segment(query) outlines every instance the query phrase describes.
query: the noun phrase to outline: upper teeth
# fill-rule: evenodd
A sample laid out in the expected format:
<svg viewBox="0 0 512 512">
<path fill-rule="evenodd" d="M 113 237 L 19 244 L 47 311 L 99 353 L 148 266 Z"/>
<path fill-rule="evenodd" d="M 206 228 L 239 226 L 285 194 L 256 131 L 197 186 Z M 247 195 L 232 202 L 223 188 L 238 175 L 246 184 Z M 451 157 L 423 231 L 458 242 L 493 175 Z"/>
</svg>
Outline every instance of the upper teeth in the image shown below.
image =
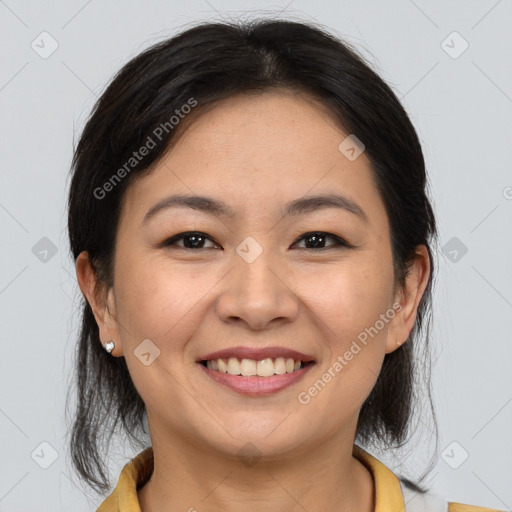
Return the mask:
<svg viewBox="0 0 512 512">
<path fill-rule="evenodd" d="M 235 357 L 231 357 L 227 359 L 227 364 L 225 359 L 207 360 L 207 367 L 210 369 L 234 375 L 251 376 L 255 375 L 263 377 L 267 377 L 276 374 L 280 375 L 286 373 L 291 373 L 301 368 L 301 361 L 290 358 L 278 357 L 274 359 L 270 358 L 257 361 L 250 359 L 239 359 Z"/>
</svg>

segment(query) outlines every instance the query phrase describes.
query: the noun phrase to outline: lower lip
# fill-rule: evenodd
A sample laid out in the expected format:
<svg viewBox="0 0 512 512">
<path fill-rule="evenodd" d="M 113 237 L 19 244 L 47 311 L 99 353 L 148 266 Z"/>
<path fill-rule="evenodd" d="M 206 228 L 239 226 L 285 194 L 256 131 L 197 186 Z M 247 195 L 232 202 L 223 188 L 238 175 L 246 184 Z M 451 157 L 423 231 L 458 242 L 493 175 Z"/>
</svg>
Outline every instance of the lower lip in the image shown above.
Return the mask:
<svg viewBox="0 0 512 512">
<path fill-rule="evenodd" d="M 215 381 L 239 393 L 247 395 L 259 396 L 270 395 L 288 387 L 302 379 L 305 375 L 316 363 L 309 364 L 303 368 L 294 372 L 268 377 L 232 375 L 227 373 L 212 370 L 206 367 L 202 363 L 197 363 L 206 374 L 209 377 Z"/>
</svg>

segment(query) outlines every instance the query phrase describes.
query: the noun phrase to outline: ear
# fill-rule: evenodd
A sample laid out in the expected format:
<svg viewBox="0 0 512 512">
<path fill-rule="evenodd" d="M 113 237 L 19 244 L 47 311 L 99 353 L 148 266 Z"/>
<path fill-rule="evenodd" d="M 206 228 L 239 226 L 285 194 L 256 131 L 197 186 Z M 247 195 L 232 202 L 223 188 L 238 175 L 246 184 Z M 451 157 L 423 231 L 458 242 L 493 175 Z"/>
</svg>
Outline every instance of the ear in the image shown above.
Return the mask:
<svg viewBox="0 0 512 512">
<path fill-rule="evenodd" d="M 119 356 L 123 355 L 122 348 L 120 340 L 118 323 L 116 317 L 114 294 L 113 288 L 107 289 L 103 283 L 99 283 L 88 253 L 84 251 L 79 254 L 76 263 L 76 273 L 79 286 L 84 296 L 91 307 L 96 321 L 99 328 L 99 334 L 102 345 L 110 341 L 114 341 L 115 345 L 114 349 L 111 353 L 112 356 Z"/>
<path fill-rule="evenodd" d="M 428 251 L 425 245 L 420 245 L 416 248 L 414 261 L 410 265 L 404 288 L 400 288 L 395 295 L 395 300 L 393 304 L 393 309 L 397 312 L 388 325 L 388 331 L 386 345 L 386 353 L 390 353 L 406 342 L 412 329 L 413 329 L 416 318 L 418 306 L 425 290 L 427 285 L 431 270 L 430 260 Z"/>
</svg>

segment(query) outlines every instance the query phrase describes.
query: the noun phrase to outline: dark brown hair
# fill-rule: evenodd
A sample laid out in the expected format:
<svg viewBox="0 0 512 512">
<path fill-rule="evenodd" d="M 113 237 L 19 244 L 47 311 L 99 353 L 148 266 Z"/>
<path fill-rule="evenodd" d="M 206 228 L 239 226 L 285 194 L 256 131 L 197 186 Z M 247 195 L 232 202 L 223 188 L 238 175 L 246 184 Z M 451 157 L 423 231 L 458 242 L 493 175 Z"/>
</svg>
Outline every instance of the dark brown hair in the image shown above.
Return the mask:
<svg viewBox="0 0 512 512">
<path fill-rule="evenodd" d="M 195 26 L 140 53 L 119 71 L 96 103 L 74 152 L 68 208 L 68 223 L 71 251 L 75 261 L 82 251 L 88 251 L 99 282 L 112 287 L 116 231 L 124 192 L 134 178 L 150 172 L 168 148 L 175 133 L 169 126 L 170 118 L 193 98 L 197 105 L 194 110 L 240 93 L 264 91 L 278 87 L 301 91 L 318 99 L 327 107 L 344 131 L 353 134 L 365 144 L 365 153 L 370 160 L 374 177 L 389 217 L 395 279 L 402 287 L 416 248 L 420 243 L 427 247 L 431 262 L 431 276 L 418 308 L 416 323 L 406 343 L 385 357 L 377 382 L 360 411 L 356 439 L 361 445 L 390 448 L 403 446 L 408 439 L 415 404 L 419 403 L 419 371 L 423 369 L 429 405 L 437 429 L 431 395 L 429 334 L 431 311 L 431 291 L 434 272 L 432 245 L 437 236 L 435 217 L 427 193 L 427 179 L 421 146 L 416 132 L 406 112 L 391 89 L 349 44 L 314 25 L 292 21 L 258 20 L 242 23 L 206 23 Z M 83 479 L 98 492 L 104 493 L 110 486 L 104 463 L 112 436 L 119 424 L 129 440 L 143 448 L 145 406 L 133 384 L 123 357 L 112 357 L 101 348 L 98 327 L 89 304 L 83 299 L 80 331 L 76 352 L 76 407 L 70 432 L 69 444 L 73 465 Z M 107 198 L 98 192 L 149 138 L 155 143 L 148 155 L 133 165 L 109 190 Z M 155 128 L 167 126 L 159 135 L 155 137 Z M 425 332 L 424 341 L 417 340 L 421 330 Z"/>
</svg>

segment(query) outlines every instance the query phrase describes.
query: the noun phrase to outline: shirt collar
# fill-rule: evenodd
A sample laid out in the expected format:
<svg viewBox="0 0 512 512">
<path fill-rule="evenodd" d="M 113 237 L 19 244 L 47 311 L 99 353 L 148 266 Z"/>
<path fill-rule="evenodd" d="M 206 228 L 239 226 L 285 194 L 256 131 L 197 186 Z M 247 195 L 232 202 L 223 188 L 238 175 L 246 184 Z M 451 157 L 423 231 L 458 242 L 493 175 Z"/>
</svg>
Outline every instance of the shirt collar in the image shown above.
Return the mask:
<svg viewBox="0 0 512 512">
<path fill-rule="evenodd" d="M 113 491 L 104 501 L 97 510 L 97 512 L 141 512 L 139 504 L 137 492 L 149 479 L 152 473 L 154 461 L 152 447 L 150 446 L 141 452 L 124 466 L 117 485 Z M 373 478 L 375 486 L 375 507 L 374 512 L 387 512 L 391 510 L 399 512 L 405 509 L 400 483 L 396 475 L 381 462 L 358 445 L 353 444 L 353 456 L 359 460 L 370 472 Z"/>
<path fill-rule="evenodd" d="M 404 512 L 405 506 L 400 483 L 395 474 L 381 462 L 358 445 L 353 444 L 353 456 L 366 466 L 372 475 L 375 487 L 375 507 L 374 512 L 388 512 L 391 510 L 398 512 Z"/>
</svg>

